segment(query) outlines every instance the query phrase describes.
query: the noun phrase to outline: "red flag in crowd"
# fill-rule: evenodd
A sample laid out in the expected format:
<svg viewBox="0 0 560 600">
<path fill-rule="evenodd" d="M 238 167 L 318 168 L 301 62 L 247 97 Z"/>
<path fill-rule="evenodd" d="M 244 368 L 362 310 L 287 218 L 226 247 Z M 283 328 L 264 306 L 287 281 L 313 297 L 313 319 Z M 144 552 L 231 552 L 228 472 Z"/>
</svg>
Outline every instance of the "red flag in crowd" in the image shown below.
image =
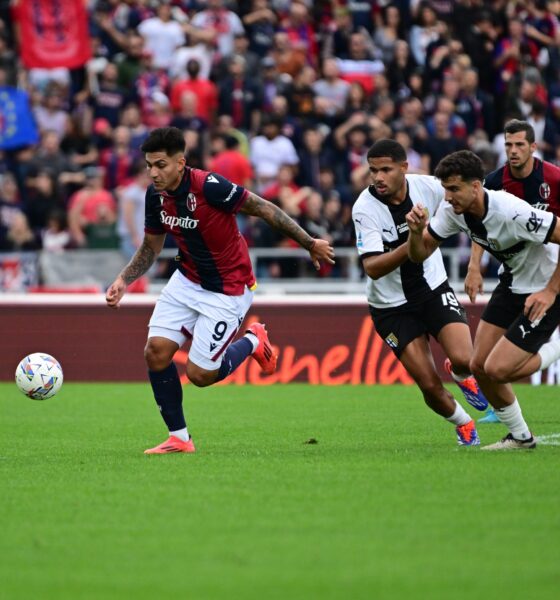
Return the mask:
<svg viewBox="0 0 560 600">
<path fill-rule="evenodd" d="M 91 51 L 87 15 L 83 0 L 19 0 L 13 8 L 13 16 L 19 27 L 20 51 L 24 65 L 28 68 L 48 68 L 63 67 L 74 68 L 84 65 L 91 56 Z"/>
</svg>

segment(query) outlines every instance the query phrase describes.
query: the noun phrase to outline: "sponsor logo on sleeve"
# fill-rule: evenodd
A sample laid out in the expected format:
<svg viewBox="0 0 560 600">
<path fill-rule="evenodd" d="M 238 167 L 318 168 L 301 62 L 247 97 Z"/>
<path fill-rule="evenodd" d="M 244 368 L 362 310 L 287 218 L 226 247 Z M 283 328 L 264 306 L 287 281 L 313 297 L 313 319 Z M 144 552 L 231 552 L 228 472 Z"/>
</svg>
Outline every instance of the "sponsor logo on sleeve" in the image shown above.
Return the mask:
<svg viewBox="0 0 560 600">
<path fill-rule="evenodd" d="M 229 194 L 223 201 L 225 203 L 227 203 L 234 195 L 237 191 L 238 187 L 236 184 L 234 184 Z"/>
<path fill-rule="evenodd" d="M 528 220 L 526 224 L 526 228 L 529 233 L 537 233 L 541 227 L 543 223 L 543 217 L 537 217 L 537 214 L 531 210 L 531 215 Z"/>
</svg>

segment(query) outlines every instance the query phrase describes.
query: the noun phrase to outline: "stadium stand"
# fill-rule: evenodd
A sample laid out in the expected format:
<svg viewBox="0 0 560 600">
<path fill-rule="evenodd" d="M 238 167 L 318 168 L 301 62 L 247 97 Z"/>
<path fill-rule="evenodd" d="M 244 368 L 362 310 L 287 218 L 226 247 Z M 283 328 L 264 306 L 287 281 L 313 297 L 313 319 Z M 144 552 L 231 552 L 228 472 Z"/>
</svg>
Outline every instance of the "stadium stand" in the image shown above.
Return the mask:
<svg viewBox="0 0 560 600">
<path fill-rule="evenodd" d="M 0 252 L 3 290 L 13 281 L 13 258 L 29 252 L 41 252 L 40 267 L 33 276 L 16 280 L 25 289 L 52 285 L 53 266 L 63 254 L 79 276 L 65 275 L 67 285 L 89 285 L 86 270 L 101 288 L 107 282 L 92 273 L 93 265 L 115 272 L 93 252 L 126 260 L 141 241 L 144 186 L 139 145 L 153 127 L 175 125 L 184 130 L 190 166 L 242 172 L 242 182 L 284 208 L 309 232 L 331 240 L 339 248 L 348 248 L 338 267 L 314 272 L 287 248 L 287 241 L 250 219 L 240 218 L 241 229 L 258 261 L 259 278 L 327 284 L 331 289 L 361 279 L 360 266 L 351 256 L 354 240 L 350 206 L 368 181 L 363 159 L 370 144 L 381 137 L 395 137 L 408 148 L 411 171 L 431 173 L 440 157 L 452 149 L 469 148 L 481 156 L 490 172 L 503 158 L 501 128 L 508 117 L 526 118 L 536 128 L 539 156 L 560 165 L 559 2 L 552 0 L 372 0 L 366 3 L 329 0 L 126 0 L 69 0 L 54 11 L 52 2 L 20 0 L 10 9 L 5 1 L 0 8 Z M 464 275 L 464 239 L 458 249 L 447 249 L 454 280 Z M 175 266 L 171 258 L 149 273 L 153 282 L 168 275 Z M 73 53 L 57 45 L 56 30 L 74 35 Z M 495 264 L 487 264 L 488 276 L 494 275 Z M 164 256 L 174 255 L 170 246 Z"/>
</svg>

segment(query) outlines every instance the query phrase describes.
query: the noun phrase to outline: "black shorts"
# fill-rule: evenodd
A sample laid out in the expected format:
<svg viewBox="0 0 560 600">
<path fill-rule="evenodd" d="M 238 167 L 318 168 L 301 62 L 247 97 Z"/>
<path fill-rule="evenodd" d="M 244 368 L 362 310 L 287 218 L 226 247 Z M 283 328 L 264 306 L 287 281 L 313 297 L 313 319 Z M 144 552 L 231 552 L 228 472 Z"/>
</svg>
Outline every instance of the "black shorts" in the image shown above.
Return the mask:
<svg viewBox="0 0 560 600">
<path fill-rule="evenodd" d="M 523 350 L 532 354 L 536 353 L 540 348 L 550 337 L 558 325 L 560 318 L 560 295 L 547 312 L 538 325 L 534 326 L 531 322 L 523 313 L 525 301 L 530 294 L 514 294 L 506 283 L 500 282 L 494 291 L 481 317 L 482 320 L 488 323 L 507 330 L 504 335 L 512 343 Z"/>
<path fill-rule="evenodd" d="M 416 338 L 429 334 L 436 338 L 442 328 L 449 323 L 467 323 L 465 310 L 456 297 L 454 292 L 446 281 L 433 291 L 431 296 L 424 301 L 413 305 L 407 304 L 397 307 L 382 309 L 376 308 L 370 305 L 369 309 L 378 335 L 385 341 L 397 357 L 401 355 L 405 347 Z"/>
</svg>

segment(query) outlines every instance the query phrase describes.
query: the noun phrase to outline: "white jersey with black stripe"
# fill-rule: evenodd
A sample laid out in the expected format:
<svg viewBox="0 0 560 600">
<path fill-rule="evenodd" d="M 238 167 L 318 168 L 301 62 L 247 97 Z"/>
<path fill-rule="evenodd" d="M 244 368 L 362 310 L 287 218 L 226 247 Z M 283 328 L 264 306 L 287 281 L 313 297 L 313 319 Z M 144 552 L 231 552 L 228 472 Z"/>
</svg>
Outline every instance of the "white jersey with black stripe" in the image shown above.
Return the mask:
<svg viewBox="0 0 560 600">
<path fill-rule="evenodd" d="M 537 209 L 528 203 L 519 201 L 519 198 L 505 191 L 496 191 L 484 189 L 485 213 L 481 219 L 467 213 L 457 215 L 449 204 L 444 203 L 428 226 L 428 230 L 435 239 L 442 241 L 461 231 L 465 232 L 472 240 L 480 245 L 499 260 L 502 265 L 501 272 L 507 277 L 506 281 L 514 294 L 530 294 L 545 287 L 557 265 L 559 248 L 557 244 L 547 244 L 555 225 L 557 217 L 552 213 Z"/>
<path fill-rule="evenodd" d="M 363 190 L 353 206 L 353 220 L 356 232 L 357 250 L 362 260 L 369 256 L 393 251 L 408 240 L 408 228 L 405 217 L 414 204 L 421 203 L 428 208 L 430 216 L 435 214 L 444 197 L 444 189 L 435 177 L 424 175 L 406 175 L 407 193 L 405 200 L 399 205 L 388 204 L 375 196 L 373 186 Z M 447 277 L 441 253 L 438 249 L 423 264 L 415 264 L 408 260 L 392 272 L 375 280 L 367 277 L 367 296 L 369 304 L 377 308 L 389 308 L 422 301 L 429 297 L 432 291 L 446 281 Z"/>
</svg>

